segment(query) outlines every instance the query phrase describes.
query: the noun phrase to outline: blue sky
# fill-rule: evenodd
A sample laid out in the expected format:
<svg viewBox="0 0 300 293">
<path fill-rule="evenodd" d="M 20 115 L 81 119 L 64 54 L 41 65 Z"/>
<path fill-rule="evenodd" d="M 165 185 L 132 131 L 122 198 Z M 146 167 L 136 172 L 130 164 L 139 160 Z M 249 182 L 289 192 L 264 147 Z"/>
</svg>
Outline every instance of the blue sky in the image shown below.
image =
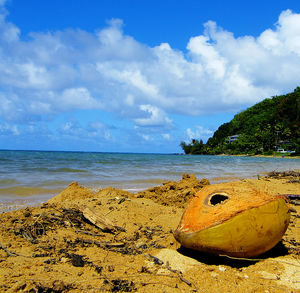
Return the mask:
<svg viewBox="0 0 300 293">
<path fill-rule="evenodd" d="M 300 1 L 204 1 L 188 0 L 184 1 L 96 0 L 47 0 L 0 0 L 0 149 L 28 149 L 130 152 L 180 152 L 179 143 L 194 138 L 207 140 L 220 125 L 231 120 L 234 114 L 268 97 L 290 92 L 299 85 L 300 73 Z"/>
</svg>

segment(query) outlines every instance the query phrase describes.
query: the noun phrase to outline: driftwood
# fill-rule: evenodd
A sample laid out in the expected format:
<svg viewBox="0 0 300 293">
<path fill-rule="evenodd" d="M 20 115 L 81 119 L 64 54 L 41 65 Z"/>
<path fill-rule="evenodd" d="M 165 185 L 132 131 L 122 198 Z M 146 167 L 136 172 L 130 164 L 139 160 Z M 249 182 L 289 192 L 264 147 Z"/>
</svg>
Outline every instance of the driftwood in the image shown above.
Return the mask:
<svg viewBox="0 0 300 293">
<path fill-rule="evenodd" d="M 121 247 L 125 246 L 125 243 L 123 242 L 111 242 L 99 241 L 86 239 L 82 239 L 78 238 L 78 240 L 84 243 L 90 244 L 94 244 L 98 246 L 106 247 L 110 248 L 108 247 Z"/>
<path fill-rule="evenodd" d="M 2 243 L 0 243 L 0 249 L 3 249 L 6 253 L 8 257 L 10 256 L 14 257 L 18 256 L 27 257 L 31 257 L 29 256 L 28 256 L 20 254 L 17 253 L 9 250 L 4 246 L 3 247 Z"/>
<path fill-rule="evenodd" d="M 178 270 L 175 270 L 171 268 L 168 261 L 167 261 L 165 265 L 165 266 L 170 272 L 174 273 L 178 276 L 180 280 L 192 288 L 193 284 L 196 289 L 192 290 L 195 292 L 197 292 L 197 290 L 196 286 L 182 276 L 182 272 Z M 164 263 L 163 261 L 156 257 L 150 254 L 146 255 L 154 262 L 154 264 L 162 266 Z"/>
<path fill-rule="evenodd" d="M 90 208 L 88 207 L 86 207 L 82 212 L 83 216 L 90 222 L 96 226 L 100 229 L 105 232 L 109 232 L 113 233 L 117 231 L 118 230 L 116 226 L 114 226 L 112 222 L 103 215 L 101 213 L 97 212 L 97 213 Z"/>
<path fill-rule="evenodd" d="M 18 254 L 14 252 L 10 251 L 0 243 L 0 249 L 2 249 L 6 252 L 7 256 L 14 256 L 12 257 L 18 256 Z"/>
</svg>

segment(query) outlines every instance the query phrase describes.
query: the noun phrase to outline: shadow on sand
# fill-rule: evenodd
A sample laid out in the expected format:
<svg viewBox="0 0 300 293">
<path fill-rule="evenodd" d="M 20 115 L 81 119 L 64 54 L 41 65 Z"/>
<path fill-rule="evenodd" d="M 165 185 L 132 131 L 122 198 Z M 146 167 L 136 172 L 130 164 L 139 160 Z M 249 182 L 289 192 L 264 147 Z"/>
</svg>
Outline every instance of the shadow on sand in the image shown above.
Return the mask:
<svg viewBox="0 0 300 293">
<path fill-rule="evenodd" d="M 281 256 L 288 255 L 288 250 L 281 241 L 277 245 L 267 252 L 252 259 L 250 258 L 234 258 L 226 256 L 222 256 L 210 254 L 194 250 L 185 248 L 181 246 L 177 251 L 181 254 L 185 256 L 193 258 L 198 261 L 204 263 L 208 265 L 225 265 L 229 266 L 233 268 L 241 268 L 250 266 L 258 262 L 269 258 L 273 258 Z"/>
</svg>

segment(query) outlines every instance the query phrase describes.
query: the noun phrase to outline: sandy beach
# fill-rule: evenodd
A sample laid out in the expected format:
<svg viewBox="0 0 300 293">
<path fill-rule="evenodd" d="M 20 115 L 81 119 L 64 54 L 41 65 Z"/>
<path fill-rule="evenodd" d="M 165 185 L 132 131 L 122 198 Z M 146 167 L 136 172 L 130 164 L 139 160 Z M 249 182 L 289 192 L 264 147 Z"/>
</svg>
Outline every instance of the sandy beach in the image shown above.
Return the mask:
<svg viewBox="0 0 300 293">
<path fill-rule="evenodd" d="M 197 178 L 191 174 L 184 174 L 179 182 L 170 181 L 137 193 L 133 193 L 109 187 L 96 192 L 72 182 L 63 192 L 41 205 L 1 214 L 0 225 L 0 292 L 7 292 L 131 292 L 296 292 L 300 289 L 299 226 L 299 216 L 300 172 L 275 173 L 271 176 L 255 179 L 242 179 L 259 189 L 263 189 L 274 195 L 298 195 L 298 199 L 291 196 L 291 221 L 282 241 L 270 251 L 252 260 L 214 256 L 185 249 L 174 239 L 173 233 L 177 226 L 189 198 L 204 186 L 211 183 L 206 179 Z M 97 218 L 91 219 L 96 215 L 101 215 L 103 220 L 100 224 Z"/>
</svg>

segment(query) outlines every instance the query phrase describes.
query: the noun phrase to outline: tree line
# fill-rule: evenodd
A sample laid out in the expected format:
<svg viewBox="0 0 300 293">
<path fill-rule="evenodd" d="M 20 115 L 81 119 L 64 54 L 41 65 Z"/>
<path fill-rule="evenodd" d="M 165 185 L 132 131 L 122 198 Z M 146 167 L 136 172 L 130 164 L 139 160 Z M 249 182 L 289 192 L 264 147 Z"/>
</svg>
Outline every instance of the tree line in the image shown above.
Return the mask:
<svg viewBox="0 0 300 293">
<path fill-rule="evenodd" d="M 290 151 L 291 155 L 300 155 L 300 87 L 297 87 L 293 92 L 288 94 L 265 99 L 261 102 L 254 105 L 246 110 L 236 114 L 230 122 L 222 124 L 208 140 L 206 144 L 202 140 L 192 139 L 190 143 L 181 142 L 180 146 L 186 154 L 242 154 L 255 155 L 260 154 L 269 155 L 281 149 Z M 235 136 L 230 140 L 229 138 Z"/>
</svg>

